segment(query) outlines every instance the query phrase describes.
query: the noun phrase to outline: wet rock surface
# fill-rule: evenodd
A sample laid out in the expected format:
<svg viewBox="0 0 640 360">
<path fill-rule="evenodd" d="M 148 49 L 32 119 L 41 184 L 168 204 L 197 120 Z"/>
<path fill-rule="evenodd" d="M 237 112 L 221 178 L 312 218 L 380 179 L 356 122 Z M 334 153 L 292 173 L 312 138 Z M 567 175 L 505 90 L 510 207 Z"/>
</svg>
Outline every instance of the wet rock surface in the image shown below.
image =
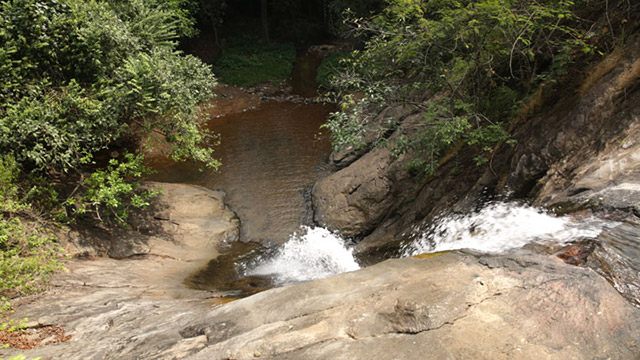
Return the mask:
<svg viewBox="0 0 640 360">
<path fill-rule="evenodd" d="M 48 293 L 17 300 L 16 318 L 29 317 L 31 329 L 59 325 L 71 337 L 68 341 L 27 350 L 1 349 L 0 356 L 8 356 L 23 352 L 29 357 L 41 356 L 45 359 L 228 359 L 271 358 L 294 359 L 398 359 L 449 358 L 560 358 L 564 359 L 599 358 L 634 359 L 640 349 L 640 309 L 633 307 L 593 270 L 567 265 L 557 258 L 522 252 L 509 255 L 485 255 L 457 252 L 387 261 L 361 270 L 307 283 L 268 290 L 238 301 L 219 293 L 189 289 L 182 284 L 185 276 L 214 255 L 216 242 L 238 231 L 233 215 L 222 203 L 222 194 L 193 186 L 163 184 L 165 200 L 171 199 L 171 205 L 158 202 L 147 216 L 160 224 L 144 228 L 144 217 L 138 218 L 140 231 L 147 233 L 149 253 L 123 259 L 73 260 L 68 263 L 68 272 L 57 275 Z"/>
<path fill-rule="evenodd" d="M 640 142 L 636 139 L 640 139 L 640 108 L 635 123 L 627 130 L 622 139 L 609 144 L 609 149 L 594 158 L 589 162 L 573 170 L 571 174 L 571 182 L 567 185 L 566 178 L 562 185 L 555 178 L 559 175 L 555 173 L 549 176 L 553 181 L 546 182 L 538 196 L 539 200 L 548 203 L 570 204 L 574 207 L 592 207 L 609 209 L 626 210 L 640 216 Z"/>
<path fill-rule="evenodd" d="M 640 142 L 640 37 L 634 36 L 624 50 L 618 50 L 588 71 L 592 75 L 567 84 L 564 90 L 546 98 L 541 94 L 538 104 L 533 101 L 512 125 L 511 136 L 516 142 L 516 146 L 501 145 L 485 167 L 477 167 L 472 159 L 478 154 L 467 147 L 454 149 L 441 160 L 437 175 L 432 177 L 407 177 L 406 160 L 400 165 L 401 159 L 391 162 L 381 155 L 379 164 L 369 161 L 372 152 L 335 151 L 331 157 L 340 170 L 316 184 L 317 222 L 362 238 L 356 249 L 361 252 L 385 245 L 391 241 L 407 238 L 417 223 L 424 223 L 444 213 L 469 212 L 488 199 L 532 199 L 536 206 L 562 205 L 575 210 L 586 206 L 599 210 L 616 209 L 640 215 Z M 354 196 L 348 192 L 366 185 L 376 184 L 375 179 L 394 179 L 391 191 L 385 181 L 377 181 L 376 191 L 397 196 L 396 202 L 387 201 L 376 203 L 374 216 L 360 209 L 370 202 L 369 196 Z M 401 125 L 405 131 L 411 131 L 411 119 L 421 117 L 420 112 L 406 116 Z M 335 213 L 327 214 L 329 209 Z"/>
</svg>

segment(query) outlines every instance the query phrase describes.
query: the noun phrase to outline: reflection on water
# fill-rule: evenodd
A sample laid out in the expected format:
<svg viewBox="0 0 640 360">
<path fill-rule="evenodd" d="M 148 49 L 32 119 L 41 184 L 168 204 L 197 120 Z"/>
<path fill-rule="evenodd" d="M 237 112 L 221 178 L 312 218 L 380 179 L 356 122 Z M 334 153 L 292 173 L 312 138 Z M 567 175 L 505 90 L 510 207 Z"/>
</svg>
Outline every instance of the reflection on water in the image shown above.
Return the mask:
<svg viewBox="0 0 640 360">
<path fill-rule="evenodd" d="M 241 221 L 241 240 L 246 241 L 256 241 L 264 243 L 282 243 L 303 224 L 310 222 L 311 216 L 305 200 L 305 193 L 326 168 L 327 159 L 330 152 L 329 136 L 320 135 L 320 126 L 332 110 L 332 106 L 317 104 L 298 104 L 283 102 L 263 103 L 258 109 L 211 120 L 209 127 L 215 132 L 220 134 L 221 145 L 216 148 L 215 155 L 224 163 L 218 172 L 209 171 L 199 172 L 197 166 L 190 164 L 157 163 L 151 165 L 158 171 L 153 180 L 162 181 L 196 183 L 212 189 L 223 190 L 227 195 L 225 201 L 238 215 Z"/>
<path fill-rule="evenodd" d="M 292 74 L 291 84 L 293 93 L 305 97 L 313 97 L 318 96 L 316 78 L 317 70 L 322 61 L 322 57 L 311 53 L 306 52 L 303 54 L 299 54 L 296 58 Z"/>
</svg>

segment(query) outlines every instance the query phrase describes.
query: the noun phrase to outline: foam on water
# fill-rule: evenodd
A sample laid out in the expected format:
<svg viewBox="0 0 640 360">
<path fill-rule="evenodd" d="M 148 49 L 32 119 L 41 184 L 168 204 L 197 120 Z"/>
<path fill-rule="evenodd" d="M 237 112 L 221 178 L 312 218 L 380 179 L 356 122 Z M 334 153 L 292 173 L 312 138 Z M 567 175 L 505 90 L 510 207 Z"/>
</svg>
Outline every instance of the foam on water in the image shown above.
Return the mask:
<svg viewBox="0 0 640 360">
<path fill-rule="evenodd" d="M 599 235 L 604 226 L 612 224 L 596 218 L 590 218 L 577 220 L 567 216 L 557 217 L 540 209 L 529 206 L 512 203 L 492 203 L 477 212 L 464 215 L 449 215 L 436 220 L 425 230 L 417 230 L 418 238 L 403 249 L 403 256 L 409 256 L 422 253 L 461 249 L 470 249 L 490 253 L 499 253 L 518 248 L 533 242 L 543 243 L 548 242 L 563 243 L 584 238 L 592 238 Z"/>
<path fill-rule="evenodd" d="M 304 226 L 301 235 L 294 233 L 278 252 L 269 259 L 246 271 L 246 275 L 268 275 L 273 277 L 276 283 L 283 284 L 320 279 L 332 275 L 355 270 L 360 268 L 353 255 L 353 250 L 347 247 L 343 239 L 325 228 L 317 227 L 313 228 Z"/>
<path fill-rule="evenodd" d="M 462 249 L 470 249 L 487 253 L 499 253 L 518 248 L 533 242 L 542 243 L 563 243 L 598 236 L 603 229 L 617 224 L 592 217 L 578 219 L 567 216 L 557 217 L 538 208 L 514 203 L 492 203 L 477 212 L 464 215 L 449 214 L 441 217 L 428 226 L 415 230 L 416 239 L 402 248 L 402 256 L 410 256 L 423 253 Z M 271 256 L 260 259 L 253 265 L 244 270 L 244 275 L 260 275 L 272 277 L 277 286 L 286 284 L 319 279 L 344 272 L 356 270 L 360 268 L 350 248 L 341 237 L 322 227 L 303 227 L 300 234 L 293 234 L 287 242 Z"/>
</svg>

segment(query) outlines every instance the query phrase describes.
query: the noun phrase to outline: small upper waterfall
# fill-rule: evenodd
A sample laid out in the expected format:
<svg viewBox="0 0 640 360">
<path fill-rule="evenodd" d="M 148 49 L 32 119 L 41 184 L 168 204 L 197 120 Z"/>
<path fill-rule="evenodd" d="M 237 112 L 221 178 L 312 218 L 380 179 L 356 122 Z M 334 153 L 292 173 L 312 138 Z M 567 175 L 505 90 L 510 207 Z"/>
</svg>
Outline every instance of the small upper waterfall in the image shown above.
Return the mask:
<svg viewBox="0 0 640 360">
<path fill-rule="evenodd" d="M 616 224 L 592 217 L 580 219 L 567 216 L 557 217 L 541 209 L 526 205 L 498 202 L 488 204 L 477 212 L 462 215 L 452 214 L 438 218 L 425 228 L 416 230 L 417 239 L 404 247 L 403 252 L 404 257 L 422 253 L 461 249 L 470 249 L 482 252 L 493 253 L 498 253 L 521 247 L 532 242 L 561 244 L 586 238 L 593 238 L 599 235 L 605 226 L 612 226 Z"/>
<path fill-rule="evenodd" d="M 529 243 L 564 243 L 598 236 L 605 227 L 613 227 L 615 223 L 591 217 L 579 219 L 567 216 L 558 217 L 538 208 L 514 203 L 490 203 L 479 211 L 463 215 L 453 214 L 442 216 L 423 228 L 417 228 L 412 235 L 416 238 L 402 248 L 402 256 L 411 256 L 423 253 L 462 249 L 469 249 L 490 253 L 498 253 L 522 247 Z M 261 257 L 245 270 L 245 275 L 266 275 L 272 277 L 275 283 L 279 285 L 318 279 L 344 272 L 356 270 L 360 268 L 352 250 L 340 236 L 320 227 L 312 228 L 303 226 L 300 234 L 293 234 L 288 241 L 272 255 Z"/>
</svg>

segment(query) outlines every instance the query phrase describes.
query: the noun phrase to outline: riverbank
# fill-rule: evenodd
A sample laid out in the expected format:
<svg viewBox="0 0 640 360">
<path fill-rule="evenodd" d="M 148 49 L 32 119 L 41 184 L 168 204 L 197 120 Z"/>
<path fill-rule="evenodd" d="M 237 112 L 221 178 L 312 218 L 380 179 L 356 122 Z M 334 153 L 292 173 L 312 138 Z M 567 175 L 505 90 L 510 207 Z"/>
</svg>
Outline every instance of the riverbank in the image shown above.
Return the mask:
<svg viewBox="0 0 640 360">
<path fill-rule="evenodd" d="M 48 292 L 16 299 L 12 303 L 16 310 L 13 319 L 28 318 L 24 334 L 14 340 L 15 344 L 31 347 L 46 345 L 43 350 L 45 359 L 50 358 L 50 337 L 41 338 L 39 333 L 53 326 L 62 329 L 71 337 L 65 339 L 75 346 L 90 350 L 93 358 L 109 358 L 109 353 L 119 348 L 114 344 L 127 344 L 127 337 L 142 334 L 142 318 L 151 322 L 147 331 L 157 331 L 174 326 L 169 319 L 179 315 L 178 309 L 196 308 L 205 309 L 228 301 L 223 294 L 192 290 L 184 284 L 184 279 L 190 274 L 203 267 L 218 254 L 220 243 L 238 240 L 239 223 L 234 213 L 224 205 L 224 193 L 192 185 L 159 183 L 145 183 L 147 187 L 161 187 L 163 192 L 147 211 L 133 219 L 133 229 L 104 234 L 99 231 L 94 233 L 70 232 L 65 246 L 73 258 L 65 262 L 66 271 L 53 276 Z M 0 356 L 9 355 L 20 350 L 0 349 Z M 104 345 L 100 349 L 96 339 L 104 339 Z M 95 257 L 108 254 L 111 258 Z"/>
</svg>

